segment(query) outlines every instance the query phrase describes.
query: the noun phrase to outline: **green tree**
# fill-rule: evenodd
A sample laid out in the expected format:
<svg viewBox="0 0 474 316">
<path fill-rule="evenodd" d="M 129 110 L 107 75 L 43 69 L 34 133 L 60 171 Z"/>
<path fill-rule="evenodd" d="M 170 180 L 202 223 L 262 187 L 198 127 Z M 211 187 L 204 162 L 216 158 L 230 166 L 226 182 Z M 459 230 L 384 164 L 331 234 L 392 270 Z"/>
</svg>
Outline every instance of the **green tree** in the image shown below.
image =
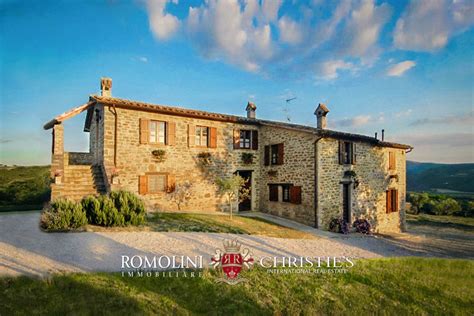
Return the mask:
<svg viewBox="0 0 474 316">
<path fill-rule="evenodd" d="M 410 193 L 409 196 L 409 200 L 411 204 L 411 208 L 414 214 L 419 214 L 425 205 L 426 204 L 430 201 L 430 196 L 426 193 Z"/>
<path fill-rule="evenodd" d="M 219 188 L 219 193 L 225 197 L 229 206 L 230 216 L 231 221 L 232 219 L 233 211 L 232 204 L 237 201 L 241 202 L 246 199 L 250 196 L 250 189 L 245 187 L 246 181 L 245 179 L 238 175 L 234 175 L 229 178 L 216 178 L 216 183 Z"/>
</svg>

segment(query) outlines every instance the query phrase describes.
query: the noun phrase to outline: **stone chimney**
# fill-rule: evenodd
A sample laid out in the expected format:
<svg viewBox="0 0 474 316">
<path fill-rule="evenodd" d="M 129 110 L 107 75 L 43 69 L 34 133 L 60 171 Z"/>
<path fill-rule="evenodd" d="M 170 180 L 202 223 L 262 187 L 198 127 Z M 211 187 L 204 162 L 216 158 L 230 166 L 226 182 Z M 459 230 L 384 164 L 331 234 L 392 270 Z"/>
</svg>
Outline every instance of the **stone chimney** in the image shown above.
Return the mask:
<svg viewBox="0 0 474 316">
<path fill-rule="evenodd" d="M 320 103 L 319 104 L 314 113 L 316 115 L 317 119 L 317 128 L 321 129 L 325 129 L 327 125 L 326 118 L 326 116 L 329 111 L 329 109 L 324 104 Z"/>
<path fill-rule="evenodd" d="M 111 97 L 113 95 L 111 94 L 112 88 L 112 79 L 107 77 L 102 77 L 101 80 L 101 96 L 107 97 Z"/>
<path fill-rule="evenodd" d="M 256 117 L 256 105 L 252 102 L 249 101 L 246 108 L 247 114 L 247 118 L 251 119 L 255 119 Z"/>
</svg>

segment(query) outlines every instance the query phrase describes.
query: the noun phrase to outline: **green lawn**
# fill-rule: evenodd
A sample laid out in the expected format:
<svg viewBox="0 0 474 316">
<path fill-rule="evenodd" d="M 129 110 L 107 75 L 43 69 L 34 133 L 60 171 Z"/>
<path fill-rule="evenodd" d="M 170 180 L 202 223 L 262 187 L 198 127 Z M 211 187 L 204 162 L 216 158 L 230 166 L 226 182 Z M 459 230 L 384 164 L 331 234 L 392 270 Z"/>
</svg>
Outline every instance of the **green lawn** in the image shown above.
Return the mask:
<svg viewBox="0 0 474 316">
<path fill-rule="evenodd" d="M 42 280 L 25 277 L 0 279 L 0 315 L 18 314 L 93 315 L 99 314 L 118 315 L 145 314 L 176 315 L 198 314 L 253 315 L 303 315 L 334 314 L 358 315 L 367 314 L 410 315 L 414 314 L 431 315 L 474 315 L 474 261 L 464 260 L 404 258 L 392 259 L 360 260 L 347 274 L 296 274 L 282 275 L 268 274 L 262 269 L 247 270 L 244 275 L 249 281 L 232 286 L 215 282 L 216 272 L 205 270 L 203 278 L 130 278 L 107 273 L 57 275 L 49 279 Z"/>
<path fill-rule="evenodd" d="M 433 227 L 450 228 L 454 228 L 459 229 L 465 231 L 474 232 L 474 218 L 470 217 L 448 216 L 435 215 L 421 214 L 417 215 L 407 214 L 407 220 L 408 224 L 415 225 L 425 225 Z"/>
<path fill-rule="evenodd" d="M 232 220 L 226 215 L 201 214 L 181 213 L 155 213 L 148 219 L 146 224 L 138 227 L 121 227 L 107 228 L 89 225 L 86 230 L 93 231 L 147 231 L 170 232 L 200 232 L 241 234 L 258 235 L 283 238 L 311 239 L 316 238 L 314 235 L 289 228 L 258 218 L 252 218 L 234 215 Z"/>
</svg>

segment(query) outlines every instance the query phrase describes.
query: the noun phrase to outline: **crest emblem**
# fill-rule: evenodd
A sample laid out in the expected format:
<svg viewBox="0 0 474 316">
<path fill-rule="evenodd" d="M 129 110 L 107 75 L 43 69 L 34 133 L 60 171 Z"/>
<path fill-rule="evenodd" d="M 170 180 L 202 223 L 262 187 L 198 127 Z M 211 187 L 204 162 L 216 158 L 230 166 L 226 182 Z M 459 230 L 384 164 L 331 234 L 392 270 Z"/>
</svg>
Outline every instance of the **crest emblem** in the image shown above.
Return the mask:
<svg viewBox="0 0 474 316">
<path fill-rule="evenodd" d="M 216 250 L 215 255 L 211 259 L 211 265 L 215 269 L 222 267 L 225 277 L 217 280 L 217 282 L 224 282 L 233 285 L 247 280 L 238 276 L 244 267 L 250 269 L 254 262 L 254 260 L 248 248 L 244 248 L 241 252 L 241 244 L 236 240 L 224 240 L 224 247 L 225 251 L 223 252 L 219 249 Z"/>
</svg>

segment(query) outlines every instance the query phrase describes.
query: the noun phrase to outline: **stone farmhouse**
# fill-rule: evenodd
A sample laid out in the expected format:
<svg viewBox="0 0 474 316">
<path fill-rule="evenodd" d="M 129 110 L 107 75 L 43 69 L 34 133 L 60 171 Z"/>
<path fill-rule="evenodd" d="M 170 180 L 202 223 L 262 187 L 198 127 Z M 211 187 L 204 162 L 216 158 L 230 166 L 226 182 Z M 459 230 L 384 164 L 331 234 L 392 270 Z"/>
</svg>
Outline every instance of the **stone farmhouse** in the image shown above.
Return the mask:
<svg viewBox="0 0 474 316">
<path fill-rule="evenodd" d="M 373 137 L 330 130 L 326 128 L 326 119 L 329 109 L 322 103 L 315 110 L 315 127 L 257 119 L 255 104 L 249 102 L 246 107 L 247 115 L 243 117 L 147 103 L 111 97 L 112 79 L 101 78 L 101 95 L 91 95 L 88 102 L 56 117 L 44 125 L 45 130 L 52 129 L 52 156 L 51 175 L 55 180 L 52 186 L 52 199 L 67 198 L 78 200 L 88 194 L 104 194 L 112 190 L 127 190 L 140 195 L 150 210 L 175 211 L 178 206 L 169 199 L 170 192 L 186 181 L 192 183 L 192 196 L 182 211 L 217 212 L 224 210 L 225 204 L 215 183 L 216 178 L 238 174 L 245 178 L 251 193 L 249 198 L 238 204 L 238 211 L 259 211 L 290 219 L 310 226 L 327 229 L 331 219 L 341 217 L 350 223 L 359 218 L 368 219 L 377 232 L 396 232 L 404 230 L 405 221 L 406 173 L 406 154 L 412 150 L 412 146 L 389 142 Z M 63 121 L 87 110 L 84 131 L 90 133 L 89 152 L 64 152 Z"/>
</svg>

